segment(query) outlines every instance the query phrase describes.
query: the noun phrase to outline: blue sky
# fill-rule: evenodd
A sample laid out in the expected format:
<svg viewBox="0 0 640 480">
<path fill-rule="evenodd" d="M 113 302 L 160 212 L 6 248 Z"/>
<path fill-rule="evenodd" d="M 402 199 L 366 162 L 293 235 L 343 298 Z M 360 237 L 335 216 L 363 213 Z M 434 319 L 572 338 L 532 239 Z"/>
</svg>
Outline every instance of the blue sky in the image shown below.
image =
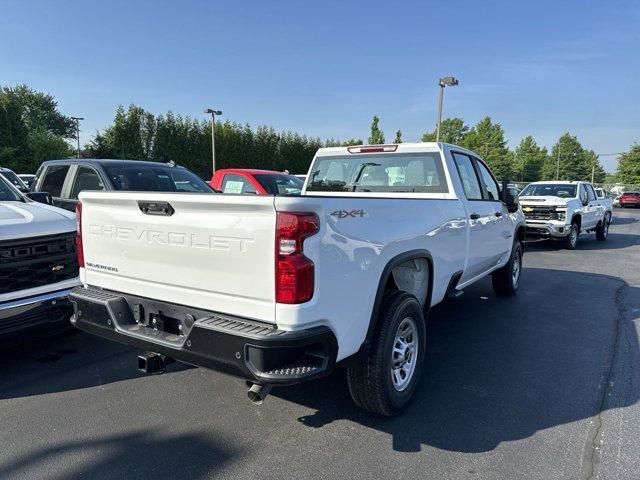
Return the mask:
<svg viewBox="0 0 640 480">
<path fill-rule="evenodd" d="M 637 1 L 494 1 L 445 2 L 251 1 L 26 1 L 0 0 L 0 85 L 23 83 L 55 95 L 64 114 L 84 116 L 81 137 L 83 143 L 112 120 L 116 105 L 135 103 L 155 113 L 172 112 L 204 118 L 203 107 L 221 107 L 226 118 L 255 126 L 263 123 L 324 138 L 366 138 L 372 114 L 377 114 L 389 141 L 399 128 L 408 142 L 434 127 L 438 76 L 456 75 L 461 85 L 445 92 L 445 115 L 461 116 L 471 125 L 487 114 L 503 125 L 512 148 L 528 133 L 543 145 L 551 145 L 563 131 L 574 133 L 585 146 L 603 154 L 623 151 L 640 138 L 640 6 Z M 615 169 L 614 157 L 602 157 L 606 170 Z"/>
</svg>

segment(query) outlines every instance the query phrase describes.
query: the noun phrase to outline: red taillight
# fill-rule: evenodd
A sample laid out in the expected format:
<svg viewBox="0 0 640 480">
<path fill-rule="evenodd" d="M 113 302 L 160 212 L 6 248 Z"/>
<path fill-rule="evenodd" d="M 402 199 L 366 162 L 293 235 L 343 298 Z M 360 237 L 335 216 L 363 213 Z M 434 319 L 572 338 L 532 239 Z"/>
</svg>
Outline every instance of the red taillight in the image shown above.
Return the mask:
<svg viewBox="0 0 640 480">
<path fill-rule="evenodd" d="M 319 231 L 319 218 L 315 213 L 277 212 L 276 229 L 276 282 L 275 286 L 276 294 L 276 302 L 281 303 L 292 304 L 303 303 L 311 299 L 314 291 L 314 263 L 303 254 L 303 240 Z"/>
<path fill-rule="evenodd" d="M 76 219 L 76 251 L 78 263 L 79 267 L 84 268 L 84 257 L 82 237 L 82 206 L 81 202 L 78 202 L 75 207 Z"/>
</svg>

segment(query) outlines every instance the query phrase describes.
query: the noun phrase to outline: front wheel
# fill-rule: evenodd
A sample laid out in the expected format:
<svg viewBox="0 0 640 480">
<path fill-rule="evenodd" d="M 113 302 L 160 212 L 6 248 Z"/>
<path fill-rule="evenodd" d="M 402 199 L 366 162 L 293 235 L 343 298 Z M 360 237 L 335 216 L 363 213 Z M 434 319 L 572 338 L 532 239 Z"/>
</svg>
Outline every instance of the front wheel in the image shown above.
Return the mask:
<svg viewBox="0 0 640 480">
<path fill-rule="evenodd" d="M 416 297 L 405 292 L 395 291 L 384 298 L 373 339 L 367 356 L 357 364 L 347 370 L 348 387 L 355 403 L 363 409 L 385 416 L 395 416 L 407 406 L 413 395 L 422 372 L 426 348 L 426 330 L 423 310 Z"/>
<path fill-rule="evenodd" d="M 571 225 L 569 233 L 564 241 L 565 247 L 566 249 L 573 250 L 577 247 L 579 232 L 578 224 L 574 221 Z"/>
<path fill-rule="evenodd" d="M 511 255 L 507 264 L 499 269 L 493 272 L 492 277 L 492 282 L 495 293 L 500 296 L 511 296 L 515 295 L 518 289 L 522 270 L 523 252 L 522 241 L 516 240 L 512 249 Z"/>
</svg>

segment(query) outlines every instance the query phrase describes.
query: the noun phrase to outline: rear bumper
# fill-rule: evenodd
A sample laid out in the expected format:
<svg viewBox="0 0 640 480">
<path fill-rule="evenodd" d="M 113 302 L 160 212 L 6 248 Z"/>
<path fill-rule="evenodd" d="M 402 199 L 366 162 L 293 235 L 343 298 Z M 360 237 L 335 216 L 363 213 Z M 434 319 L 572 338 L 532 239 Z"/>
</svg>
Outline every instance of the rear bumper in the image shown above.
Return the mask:
<svg viewBox="0 0 640 480">
<path fill-rule="evenodd" d="M 79 287 L 72 290 L 70 299 L 74 306 L 74 314 L 70 322 L 81 330 L 148 351 L 158 353 L 189 364 L 217 370 L 264 384 L 293 384 L 328 374 L 334 368 L 337 351 L 337 343 L 333 332 L 327 327 L 321 326 L 299 331 L 282 331 L 272 325 L 192 308 L 94 288 Z"/>
<path fill-rule="evenodd" d="M 56 291 L 0 303 L 0 346 L 4 347 L 21 343 L 40 337 L 69 329 L 69 320 L 73 311 L 72 305 L 68 299 L 70 289 L 64 289 Z"/>
</svg>

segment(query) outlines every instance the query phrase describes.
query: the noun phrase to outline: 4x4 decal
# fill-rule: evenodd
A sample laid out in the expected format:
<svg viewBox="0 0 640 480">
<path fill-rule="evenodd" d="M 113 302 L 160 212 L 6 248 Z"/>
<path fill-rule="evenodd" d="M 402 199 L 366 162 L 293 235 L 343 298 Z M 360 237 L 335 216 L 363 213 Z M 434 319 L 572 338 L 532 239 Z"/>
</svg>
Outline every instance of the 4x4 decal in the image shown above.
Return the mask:
<svg viewBox="0 0 640 480">
<path fill-rule="evenodd" d="M 355 218 L 360 217 L 360 218 L 364 217 L 367 213 L 363 210 L 361 209 L 358 209 L 349 211 L 345 210 L 337 210 L 331 213 L 330 215 L 337 218 L 341 219 L 351 217 Z"/>
</svg>

